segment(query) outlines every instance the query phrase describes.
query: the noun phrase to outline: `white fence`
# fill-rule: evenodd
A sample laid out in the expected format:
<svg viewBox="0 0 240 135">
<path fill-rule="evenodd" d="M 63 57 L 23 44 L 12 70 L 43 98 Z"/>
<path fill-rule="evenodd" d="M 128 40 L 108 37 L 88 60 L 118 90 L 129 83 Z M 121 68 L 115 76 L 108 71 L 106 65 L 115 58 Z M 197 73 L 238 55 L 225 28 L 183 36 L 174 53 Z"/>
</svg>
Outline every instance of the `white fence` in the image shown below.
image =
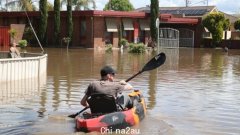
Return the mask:
<svg viewBox="0 0 240 135">
<path fill-rule="evenodd" d="M 21 54 L 22 58 L 7 58 L 8 54 L 8 52 L 0 52 L 0 82 L 6 82 L 10 81 L 17 80 L 32 78 L 38 77 L 44 75 L 46 75 L 47 69 L 47 54 L 39 54 L 27 53 L 23 53 Z"/>
</svg>

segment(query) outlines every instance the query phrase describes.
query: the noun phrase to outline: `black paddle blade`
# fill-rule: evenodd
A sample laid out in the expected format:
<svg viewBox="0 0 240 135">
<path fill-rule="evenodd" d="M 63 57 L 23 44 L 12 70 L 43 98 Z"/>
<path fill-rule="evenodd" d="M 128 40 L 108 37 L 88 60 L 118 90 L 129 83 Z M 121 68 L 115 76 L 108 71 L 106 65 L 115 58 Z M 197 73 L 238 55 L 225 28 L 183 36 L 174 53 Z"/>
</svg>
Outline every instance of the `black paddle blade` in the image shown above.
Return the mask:
<svg viewBox="0 0 240 135">
<path fill-rule="evenodd" d="M 160 53 L 150 60 L 143 68 L 141 72 L 148 71 L 156 68 L 163 64 L 164 64 L 165 60 L 166 60 L 166 56 L 165 53 L 162 52 Z"/>
<path fill-rule="evenodd" d="M 164 64 L 165 60 L 166 60 L 166 56 L 165 53 L 161 52 L 163 53 L 161 53 L 157 55 L 153 58 L 146 64 L 145 65 L 141 71 L 140 71 L 136 74 L 127 79 L 126 82 L 130 81 L 131 80 L 138 75 L 145 71 L 148 71 L 156 68 L 163 64 Z"/>
<path fill-rule="evenodd" d="M 79 114 L 75 115 L 77 114 L 72 114 L 67 117 L 74 118 Z"/>
<path fill-rule="evenodd" d="M 80 111 L 75 114 L 67 115 L 69 116 L 67 117 L 74 118 L 84 111 L 90 107 L 86 107 L 84 108 Z"/>
</svg>

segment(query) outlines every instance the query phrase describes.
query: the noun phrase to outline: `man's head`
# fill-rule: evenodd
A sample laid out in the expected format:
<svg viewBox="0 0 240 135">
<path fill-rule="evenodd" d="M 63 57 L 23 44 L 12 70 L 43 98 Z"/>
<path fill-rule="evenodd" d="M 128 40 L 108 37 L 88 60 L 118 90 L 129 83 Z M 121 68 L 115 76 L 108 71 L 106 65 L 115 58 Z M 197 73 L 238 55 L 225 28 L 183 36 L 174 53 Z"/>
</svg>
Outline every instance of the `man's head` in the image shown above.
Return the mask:
<svg viewBox="0 0 240 135">
<path fill-rule="evenodd" d="M 13 47 L 16 47 L 18 45 L 14 42 L 9 44 Z"/>
<path fill-rule="evenodd" d="M 102 79 L 109 80 L 109 78 L 111 82 L 113 79 L 114 74 L 115 76 L 115 71 L 112 67 L 108 66 L 104 66 L 101 70 L 100 72 Z"/>
</svg>

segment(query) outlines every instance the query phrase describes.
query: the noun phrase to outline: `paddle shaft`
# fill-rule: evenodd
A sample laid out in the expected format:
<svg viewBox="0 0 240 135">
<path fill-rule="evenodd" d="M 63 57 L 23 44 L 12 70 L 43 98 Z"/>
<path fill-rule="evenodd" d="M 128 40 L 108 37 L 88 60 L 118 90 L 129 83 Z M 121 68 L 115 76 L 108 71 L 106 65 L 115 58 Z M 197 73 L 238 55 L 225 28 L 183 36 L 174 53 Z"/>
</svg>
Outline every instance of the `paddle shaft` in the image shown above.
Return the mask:
<svg viewBox="0 0 240 135">
<path fill-rule="evenodd" d="M 69 115 L 69 117 L 74 118 L 78 115 L 90 107 L 85 107 L 85 108 L 75 114 L 71 115 Z"/>
<path fill-rule="evenodd" d="M 126 82 L 128 82 L 134 78 L 138 75 L 142 73 L 144 71 L 139 71 L 139 72 L 135 74 L 126 80 Z"/>
</svg>

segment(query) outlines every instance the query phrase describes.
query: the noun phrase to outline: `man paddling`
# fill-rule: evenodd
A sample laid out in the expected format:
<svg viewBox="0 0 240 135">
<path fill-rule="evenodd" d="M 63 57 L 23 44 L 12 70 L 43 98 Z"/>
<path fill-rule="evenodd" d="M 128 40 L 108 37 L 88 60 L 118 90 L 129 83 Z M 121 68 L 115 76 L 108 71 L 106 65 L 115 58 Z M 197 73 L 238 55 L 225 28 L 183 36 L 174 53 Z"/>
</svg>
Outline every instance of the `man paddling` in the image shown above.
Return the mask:
<svg viewBox="0 0 240 135">
<path fill-rule="evenodd" d="M 106 66 L 102 68 L 100 72 L 101 76 L 101 79 L 97 81 L 91 82 L 85 92 L 85 94 L 82 99 L 80 104 L 86 107 L 88 106 L 87 101 L 88 97 L 89 97 L 93 94 L 108 94 L 113 96 L 116 98 L 116 102 L 117 102 L 122 105 L 123 108 L 128 108 L 128 106 L 132 104 L 132 101 L 131 101 L 129 96 L 125 94 L 119 96 L 119 93 L 123 93 L 121 92 L 127 90 L 131 90 L 133 89 L 132 86 L 124 81 L 116 82 L 114 82 L 115 73 L 116 73 L 114 69 L 113 68 L 109 66 Z"/>
</svg>

